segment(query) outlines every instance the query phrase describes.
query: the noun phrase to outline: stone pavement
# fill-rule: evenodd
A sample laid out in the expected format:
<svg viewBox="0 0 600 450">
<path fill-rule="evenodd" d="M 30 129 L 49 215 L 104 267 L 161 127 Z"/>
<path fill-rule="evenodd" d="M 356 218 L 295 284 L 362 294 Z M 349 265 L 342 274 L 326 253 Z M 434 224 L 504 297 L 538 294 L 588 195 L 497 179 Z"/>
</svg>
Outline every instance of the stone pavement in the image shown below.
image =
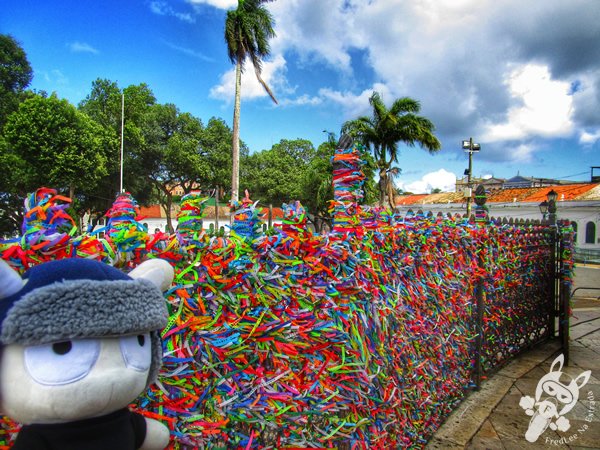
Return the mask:
<svg viewBox="0 0 600 450">
<path fill-rule="evenodd" d="M 521 397 L 528 395 L 535 398 L 536 387 L 540 378 L 549 372 L 554 358 L 560 354 L 559 340 L 553 340 L 520 356 L 482 383 L 481 390 L 469 393 L 463 401 L 430 440 L 425 449 L 476 449 L 523 449 L 600 449 L 600 301 L 595 298 L 575 299 L 571 326 L 570 357 L 569 366 L 562 369 L 564 374 L 561 381 L 568 383 L 570 377 L 574 379 L 584 371 L 591 370 L 589 381 L 581 388 L 577 405 L 563 416 L 569 420 L 570 428 L 563 432 L 546 429 L 533 444 L 524 439 L 531 419 L 519 405 Z"/>
</svg>

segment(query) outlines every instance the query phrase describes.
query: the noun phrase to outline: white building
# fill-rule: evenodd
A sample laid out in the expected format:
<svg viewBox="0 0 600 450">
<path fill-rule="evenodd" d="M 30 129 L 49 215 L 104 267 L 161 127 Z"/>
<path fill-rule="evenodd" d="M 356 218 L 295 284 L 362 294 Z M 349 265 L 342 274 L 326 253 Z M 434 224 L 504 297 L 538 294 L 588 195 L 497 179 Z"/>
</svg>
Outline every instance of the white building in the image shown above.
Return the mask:
<svg viewBox="0 0 600 450">
<path fill-rule="evenodd" d="M 557 201 L 557 219 L 571 222 L 576 232 L 576 240 L 575 245 L 580 249 L 589 249 L 600 250 L 600 183 L 558 185 L 546 187 L 530 188 L 517 188 L 489 191 L 486 204 L 490 217 L 520 220 L 538 220 L 543 218 L 539 206 L 546 198 L 549 191 L 553 190 L 558 194 Z M 396 199 L 397 210 L 403 213 L 409 210 L 437 213 L 466 214 L 466 200 L 461 193 L 448 193 L 399 196 Z M 474 210 L 474 203 L 472 203 L 472 215 Z"/>
</svg>

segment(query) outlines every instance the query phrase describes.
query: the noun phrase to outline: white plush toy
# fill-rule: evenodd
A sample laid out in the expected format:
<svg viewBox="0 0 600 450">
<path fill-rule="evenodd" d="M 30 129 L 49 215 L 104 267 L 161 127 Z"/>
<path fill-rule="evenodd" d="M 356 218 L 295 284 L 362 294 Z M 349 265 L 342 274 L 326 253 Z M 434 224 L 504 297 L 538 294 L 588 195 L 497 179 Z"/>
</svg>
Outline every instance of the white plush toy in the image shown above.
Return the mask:
<svg viewBox="0 0 600 450">
<path fill-rule="evenodd" d="M 168 288 L 173 278 L 173 269 L 166 261 L 155 259 L 144 262 L 128 275 L 106 264 L 86 259 L 65 259 L 38 265 L 27 271 L 22 278 L 0 259 L 0 412 L 23 424 L 12 449 L 103 450 L 163 449 L 168 445 L 169 431 L 163 424 L 130 411 L 127 407 L 156 377 L 163 358 L 159 332 L 167 323 L 167 311 L 161 291 Z"/>
</svg>

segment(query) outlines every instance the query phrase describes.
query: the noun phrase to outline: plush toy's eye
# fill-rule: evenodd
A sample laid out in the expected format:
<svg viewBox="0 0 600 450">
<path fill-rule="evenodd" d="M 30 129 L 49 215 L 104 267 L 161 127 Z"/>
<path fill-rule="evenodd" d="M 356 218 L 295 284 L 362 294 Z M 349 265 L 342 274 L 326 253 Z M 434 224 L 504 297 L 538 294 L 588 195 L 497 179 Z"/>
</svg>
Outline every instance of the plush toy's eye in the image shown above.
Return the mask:
<svg viewBox="0 0 600 450">
<path fill-rule="evenodd" d="M 120 338 L 120 347 L 126 365 L 131 368 L 138 371 L 145 371 L 150 367 L 151 359 L 151 342 L 149 333 L 147 333 L 138 335 L 128 336 Z"/>
<path fill-rule="evenodd" d="M 98 359 L 101 344 L 99 340 L 91 339 L 79 339 L 26 347 L 24 353 L 25 367 L 32 378 L 38 383 L 44 385 L 62 385 L 72 383 L 85 377 L 90 371 Z"/>
<path fill-rule="evenodd" d="M 58 355 L 64 355 L 69 352 L 72 348 L 72 344 L 71 341 L 62 341 L 64 342 L 59 342 L 52 344 L 52 351 Z"/>
</svg>

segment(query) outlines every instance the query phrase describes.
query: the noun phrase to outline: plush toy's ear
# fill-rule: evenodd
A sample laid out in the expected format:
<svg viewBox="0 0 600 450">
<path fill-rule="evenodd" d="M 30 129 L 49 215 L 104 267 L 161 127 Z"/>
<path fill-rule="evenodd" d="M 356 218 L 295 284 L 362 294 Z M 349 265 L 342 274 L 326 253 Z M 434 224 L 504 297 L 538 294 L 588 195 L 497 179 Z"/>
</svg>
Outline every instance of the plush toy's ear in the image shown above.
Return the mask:
<svg viewBox="0 0 600 450">
<path fill-rule="evenodd" d="M 14 294 L 22 289 L 24 283 L 22 279 L 19 274 L 10 267 L 6 261 L 0 259 L 0 299 L 8 297 Z"/>
<path fill-rule="evenodd" d="M 160 259 L 151 259 L 143 262 L 128 274 L 130 277 L 135 279 L 140 278 L 146 279 L 150 281 L 162 291 L 166 291 L 170 287 L 174 277 L 174 271 L 172 266 L 167 261 Z"/>
</svg>

